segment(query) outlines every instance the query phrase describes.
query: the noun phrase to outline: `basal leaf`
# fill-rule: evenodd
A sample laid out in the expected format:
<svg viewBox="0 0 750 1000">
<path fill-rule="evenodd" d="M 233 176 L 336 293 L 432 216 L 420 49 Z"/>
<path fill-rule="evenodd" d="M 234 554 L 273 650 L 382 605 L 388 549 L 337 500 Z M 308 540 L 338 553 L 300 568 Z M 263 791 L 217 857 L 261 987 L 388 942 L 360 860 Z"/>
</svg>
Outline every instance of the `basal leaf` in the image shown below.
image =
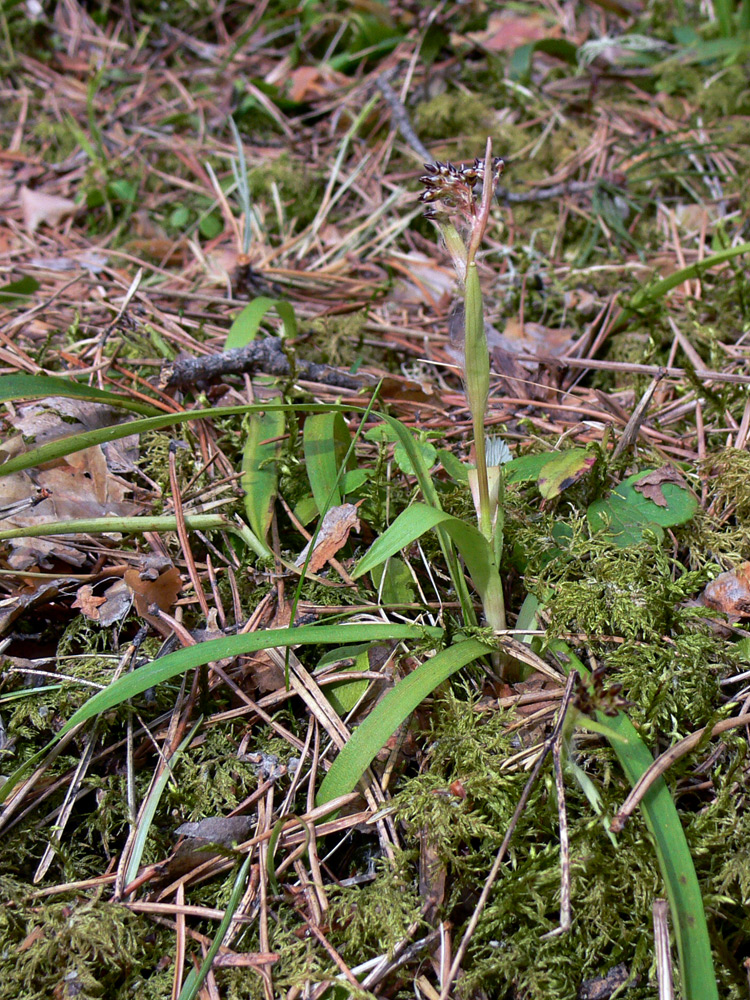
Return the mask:
<svg viewBox="0 0 750 1000">
<path fill-rule="evenodd" d="M 342 414 L 337 412 L 311 414 L 305 421 L 303 432 L 303 448 L 307 475 L 319 512 L 324 513 L 328 506 L 340 506 L 343 501 L 339 479 L 339 471 L 347 453 L 351 440 L 351 435 Z"/>
<path fill-rule="evenodd" d="M 273 410 L 250 416 L 248 434 L 243 450 L 241 486 L 245 493 L 244 504 L 249 523 L 254 533 L 264 544 L 271 521 L 272 511 L 277 488 L 276 458 L 278 454 L 280 443 L 271 439 L 279 438 L 284 433 L 285 419 L 283 411 Z"/>
<path fill-rule="evenodd" d="M 660 536 L 663 529 L 685 523 L 691 519 L 697 510 L 698 502 L 690 490 L 673 482 L 660 483 L 659 496 L 666 504 L 655 502 L 637 489 L 636 484 L 652 474 L 652 470 L 643 470 L 625 480 L 614 489 L 606 499 L 596 501 L 588 507 L 587 517 L 593 530 L 608 530 L 620 547 L 638 544 L 643 538 L 643 530 L 648 528 Z"/>
<path fill-rule="evenodd" d="M 440 684 L 462 667 L 488 653 L 488 647 L 476 639 L 456 643 L 427 660 L 394 687 L 353 732 L 349 740 L 335 759 L 317 794 L 316 803 L 321 805 L 353 790 L 375 756 L 391 736 L 418 705 Z"/>
</svg>

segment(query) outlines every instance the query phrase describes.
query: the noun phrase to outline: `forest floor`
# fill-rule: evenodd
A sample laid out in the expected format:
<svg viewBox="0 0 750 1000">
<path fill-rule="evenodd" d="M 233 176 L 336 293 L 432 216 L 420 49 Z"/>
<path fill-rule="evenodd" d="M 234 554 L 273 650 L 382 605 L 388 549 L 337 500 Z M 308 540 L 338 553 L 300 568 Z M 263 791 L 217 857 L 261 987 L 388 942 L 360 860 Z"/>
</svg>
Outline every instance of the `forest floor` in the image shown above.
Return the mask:
<svg viewBox="0 0 750 1000">
<path fill-rule="evenodd" d="M 749 5 L 630 0 L 543 4 L 198 0 L 181 3 L 6 3 L 0 13 L 0 400 L 3 404 L 0 479 L 0 892 L 0 998 L 389 998 L 539 1000 L 747 997 L 750 965 L 750 822 L 747 747 L 750 695 L 750 279 Z M 487 140 L 504 165 L 477 260 L 491 373 L 485 421 L 500 478 L 499 513 L 489 529 L 471 500 L 478 424 L 466 398 L 460 282 L 419 193 L 437 183 L 478 210 Z"/>
</svg>

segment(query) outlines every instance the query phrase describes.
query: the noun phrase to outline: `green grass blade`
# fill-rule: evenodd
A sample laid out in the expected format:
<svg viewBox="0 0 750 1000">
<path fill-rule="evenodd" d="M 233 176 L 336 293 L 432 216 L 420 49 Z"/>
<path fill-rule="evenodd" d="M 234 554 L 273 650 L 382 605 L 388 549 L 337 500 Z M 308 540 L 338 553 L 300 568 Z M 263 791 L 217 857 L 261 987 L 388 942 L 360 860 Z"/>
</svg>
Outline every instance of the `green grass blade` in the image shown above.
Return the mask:
<svg viewBox="0 0 750 1000">
<path fill-rule="evenodd" d="M 640 803 L 640 808 L 654 843 L 671 910 L 685 1000 L 718 1000 L 718 993 L 703 902 L 695 869 L 678 813 L 665 781 L 660 777 L 651 786 Z M 628 781 L 634 786 L 653 762 L 653 757 L 628 717 L 620 711 L 613 719 L 598 711 L 597 720 L 611 729 L 619 738 L 610 742 Z M 589 672 L 564 643 L 553 643 L 551 648 L 560 650 L 568 660 L 565 670 L 576 669 L 582 677 L 590 677 Z"/>
<path fill-rule="evenodd" d="M 53 740 L 11 774 L 0 788 L 0 802 L 5 800 L 13 788 L 47 753 L 68 731 L 98 715 L 135 697 L 146 690 L 185 672 L 208 663 L 265 649 L 310 644 L 325 644 L 344 645 L 352 643 L 407 639 L 424 640 L 426 636 L 438 641 L 443 637 L 443 630 L 439 628 L 405 624 L 363 624 L 315 625 L 264 631 L 209 640 L 171 653 L 119 678 L 103 690 L 98 692 L 78 709 Z"/>
<path fill-rule="evenodd" d="M 618 329 L 632 317 L 633 313 L 667 295 L 669 291 L 688 280 L 701 277 L 710 268 L 717 266 L 745 253 L 750 253 L 750 241 L 736 246 L 723 250 L 700 261 L 695 262 L 646 287 L 642 288 L 634 294 L 613 329 Z"/>
<path fill-rule="evenodd" d="M 128 864 L 123 880 L 125 887 L 136 878 L 144 852 L 148 835 L 154 819 L 158 805 L 169 780 L 173 773 L 173 769 L 182 754 L 192 741 L 203 720 L 199 719 L 168 760 L 160 774 L 150 790 L 139 819 L 139 824 Z"/>
<path fill-rule="evenodd" d="M 390 639 L 423 638 L 428 635 L 438 638 L 442 635 L 442 629 L 404 624 L 364 624 L 311 625 L 223 637 L 173 652 L 119 679 L 93 696 L 77 711 L 60 731 L 60 737 L 76 725 L 126 701 L 164 681 L 207 663 L 264 649 L 309 644 L 342 644 Z"/>
<path fill-rule="evenodd" d="M 475 639 L 455 643 L 424 662 L 391 690 L 355 730 L 334 761 L 316 796 L 316 804 L 321 805 L 353 790 L 375 756 L 395 731 L 426 697 L 454 673 L 471 662 L 489 653 L 489 647 Z"/>
<path fill-rule="evenodd" d="M 234 406 L 209 408 L 165 414 L 89 431 L 59 439 L 20 454 L 0 465 L 0 476 L 36 466 L 93 446 L 124 438 L 132 434 L 140 434 L 196 420 L 278 410 L 282 411 L 315 412 L 329 411 L 333 407 L 320 404 L 248 404 Z M 350 407 L 338 407 L 343 410 L 351 411 Z"/>
<path fill-rule="evenodd" d="M 8 400 L 19 400 L 55 396 L 80 399 L 87 401 L 106 404 L 146 415 L 154 415 L 164 412 L 142 401 L 135 400 L 126 396 L 92 387 L 72 380 L 52 376 L 21 374 L 0 376 L 0 402 Z"/>
<path fill-rule="evenodd" d="M 233 917 L 241 901 L 246 885 L 253 852 L 249 851 L 239 871 L 229 898 L 224 916 L 217 930 L 214 938 L 199 969 L 191 969 L 182 987 L 178 1000 L 194 1000 L 202 986 L 214 960 L 222 944 Z"/>
<path fill-rule="evenodd" d="M 260 414 L 253 414 L 250 419 L 247 438 L 243 450 L 242 473 L 240 484 L 245 493 L 244 504 L 249 523 L 254 533 L 267 549 L 266 555 L 272 554 L 266 545 L 266 537 L 271 521 L 273 505 L 277 490 L 277 477 L 276 460 L 279 450 L 279 442 L 268 440 L 280 437 L 284 433 L 285 419 L 283 411 L 273 410 Z"/>
<path fill-rule="evenodd" d="M 252 413 L 277 411 L 311 413 L 328 412 L 334 410 L 341 412 L 366 412 L 362 409 L 341 405 L 309 404 L 250 404 L 183 411 L 146 418 L 65 437 L 20 454 L 0 465 L 0 476 L 32 467 L 93 446 L 124 438 L 132 434 L 139 434 L 195 420 L 214 418 Z M 66 395 L 62 390 L 55 395 Z M 75 397 L 78 393 L 66 393 Z"/>
</svg>

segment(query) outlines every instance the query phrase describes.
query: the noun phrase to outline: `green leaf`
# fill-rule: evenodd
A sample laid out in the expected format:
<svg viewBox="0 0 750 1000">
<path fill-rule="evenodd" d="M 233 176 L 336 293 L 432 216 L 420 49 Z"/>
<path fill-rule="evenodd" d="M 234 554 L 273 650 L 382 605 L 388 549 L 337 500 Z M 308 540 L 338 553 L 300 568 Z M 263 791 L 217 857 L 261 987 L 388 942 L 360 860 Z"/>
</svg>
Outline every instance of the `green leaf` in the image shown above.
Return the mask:
<svg viewBox="0 0 750 1000">
<path fill-rule="evenodd" d="M 251 862 L 254 857 L 254 852 L 250 849 L 238 873 L 227 904 L 224 915 L 213 939 L 198 970 L 193 967 L 186 978 L 179 995 L 178 1000 L 193 1000 L 198 994 L 212 966 L 214 959 L 218 953 L 244 894 Z"/>
<path fill-rule="evenodd" d="M 20 299 L 30 296 L 40 288 L 40 284 L 37 280 L 30 276 L 26 276 L 22 278 L 0 287 L 0 304 L 4 305 L 9 304 L 19 304 Z"/>
<path fill-rule="evenodd" d="M 398 439 L 414 468 L 418 484 L 427 503 L 439 510 L 441 506 L 438 494 L 429 470 L 416 446 L 412 432 L 396 418 L 384 413 L 383 418 Z M 451 579 L 460 603 L 464 621 L 466 625 L 476 624 L 476 617 L 465 579 L 449 536 L 439 524 L 436 531 Z"/>
<path fill-rule="evenodd" d="M 356 493 L 368 482 L 370 477 L 364 469 L 356 469 L 348 470 L 341 479 L 341 491 L 344 496 Z"/>
<path fill-rule="evenodd" d="M 0 377 L 0 402 L 7 400 L 18 400 L 56 396 L 79 399 L 106 404 L 146 415 L 154 415 L 164 412 L 151 405 L 129 397 L 96 388 L 73 380 L 43 375 L 14 374 Z"/>
<path fill-rule="evenodd" d="M 285 419 L 283 411 L 272 410 L 262 414 L 254 414 L 250 417 L 248 434 L 243 451 L 242 473 L 240 484 L 245 493 L 244 504 L 250 526 L 257 537 L 265 544 L 267 533 L 271 522 L 273 506 L 277 490 L 277 475 L 276 460 L 280 447 L 280 441 L 268 440 L 278 438 L 284 433 Z"/>
<path fill-rule="evenodd" d="M 693 862 L 676 807 L 663 777 L 659 777 L 651 785 L 641 801 L 640 808 L 654 844 L 669 901 L 678 953 L 684 1000 L 719 1000 L 703 901 Z M 612 741 L 612 748 L 630 784 L 634 786 L 653 763 L 653 757 L 629 718 L 620 711 L 614 718 L 597 711 L 596 719 L 613 731 L 618 739 Z M 550 646 L 562 653 L 566 672 L 574 668 L 584 678 L 590 677 L 588 670 L 563 642 L 555 641 Z"/>
<path fill-rule="evenodd" d="M 415 639 L 422 640 L 429 637 L 437 641 L 444 635 L 441 628 L 394 623 L 382 624 L 361 623 L 357 624 L 304 626 L 223 637 L 178 650 L 120 677 L 106 688 L 93 696 L 78 709 L 48 745 L 13 772 L 0 788 L 0 802 L 5 800 L 20 779 L 43 758 L 67 732 L 90 719 L 131 699 L 162 682 L 208 663 L 238 656 L 264 649 L 290 647 L 306 644 L 344 644 L 385 640 Z"/>
<path fill-rule="evenodd" d="M 125 179 L 118 179 L 108 183 L 107 190 L 110 197 L 118 201 L 128 204 L 134 202 L 137 196 L 139 187 L 138 182 Z"/>
<path fill-rule="evenodd" d="M 737 256 L 750 252 L 750 241 L 737 246 L 728 248 L 676 271 L 666 277 L 639 289 L 633 296 L 629 304 L 617 320 L 613 328 L 613 332 L 625 325 L 635 312 L 664 297 L 673 289 L 681 285 L 686 281 L 701 277 L 711 268 L 727 262 Z"/>
<path fill-rule="evenodd" d="M 513 459 L 503 466 L 506 478 L 506 483 L 522 483 L 536 480 L 544 467 L 560 453 L 551 452 L 525 455 Z"/>
<path fill-rule="evenodd" d="M 213 239 L 221 233 L 224 227 L 223 221 L 219 213 L 215 212 L 211 212 L 202 217 L 199 222 L 198 227 L 200 234 L 206 239 Z"/>
<path fill-rule="evenodd" d="M 661 506 L 636 489 L 636 484 L 651 474 L 654 470 L 644 470 L 624 480 L 606 499 L 596 501 L 590 505 L 587 511 L 587 518 L 594 531 L 607 530 L 619 547 L 626 547 L 639 544 L 643 540 L 645 528 L 651 530 L 660 538 L 663 534 L 662 529 L 685 523 L 691 519 L 697 510 L 698 502 L 690 490 L 674 482 L 664 482 L 658 487 L 667 506 Z"/>
<path fill-rule="evenodd" d="M 351 711 L 365 692 L 370 682 L 367 678 L 363 680 L 347 680 L 331 684 L 326 684 L 323 689 L 326 696 L 339 715 L 343 717 Z M 319 668 L 344 659 L 353 659 L 353 664 L 343 668 L 349 671 L 365 671 L 370 669 L 370 663 L 368 653 L 372 646 L 371 642 L 344 647 L 329 651 L 321 658 L 318 664 Z"/>
<path fill-rule="evenodd" d="M 465 563 L 470 576 L 486 607 L 486 596 L 502 590 L 492 545 L 477 528 L 441 510 L 416 502 L 400 514 L 384 533 L 378 538 L 355 568 L 352 577 L 356 579 L 381 564 L 387 559 L 408 546 L 431 528 L 441 527 L 455 544 Z"/>
<path fill-rule="evenodd" d="M 157 808 L 170 779 L 173 779 L 175 766 L 184 752 L 190 745 L 202 723 L 201 717 L 194 725 L 188 734 L 169 758 L 160 774 L 151 788 L 140 812 L 136 834 L 127 868 L 124 877 L 124 885 L 128 885 L 137 875 L 140 866 L 149 832 L 153 823 Z"/>
<path fill-rule="evenodd" d="M 549 38 L 551 39 L 542 39 L 520 46 L 513 51 L 508 68 L 508 74 L 511 80 L 527 80 L 531 74 L 533 55 L 537 52 L 542 52 L 557 57 L 573 66 L 577 65 L 577 46 L 564 39 Z"/>
<path fill-rule="evenodd" d="M 437 452 L 435 448 L 429 441 L 416 439 L 415 446 L 419 452 L 424 466 L 430 469 L 435 465 L 436 461 Z M 402 472 L 407 475 L 415 475 L 415 468 L 404 447 L 398 442 L 394 448 L 394 459 Z"/>
<path fill-rule="evenodd" d="M 123 438 L 132 434 L 139 434 L 203 418 L 245 414 L 270 409 L 267 405 L 252 404 L 168 413 L 84 432 L 46 443 L 14 457 L 0 465 L 0 476 L 36 466 L 90 447 Z M 88 395 L 95 391 L 87 388 L 87 392 L 69 391 L 56 391 L 55 394 L 81 398 L 91 398 L 102 402 L 101 396 L 93 397 Z M 62 380 L 54 380 L 64 386 L 68 385 Z"/>
<path fill-rule="evenodd" d="M 592 468 L 596 461 L 596 454 L 590 448 L 574 448 L 563 452 L 556 453 L 544 466 L 538 477 L 537 482 L 540 494 L 545 499 L 554 498 L 581 479 Z"/>
<path fill-rule="evenodd" d="M 374 568 L 371 572 L 373 583 L 380 593 L 381 603 L 385 605 L 394 605 L 407 604 L 413 602 L 415 598 L 414 580 L 405 562 L 397 556 L 392 556 L 383 566 Z"/>
<path fill-rule="evenodd" d="M 270 648 L 289 647 L 306 644 L 341 644 L 388 639 L 422 638 L 426 635 L 438 637 L 442 635 L 441 629 L 402 624 L 350 624 L 346 625 L 311 625 L 230 636 L 208 641 L 171 653 L 140 668 L 133 673 L 123 676 L 87 701 L 71 718 L 58 735 L 63 735 L 78 724 L 126 701 L 166 680 L 208 663 Z"/>
<path fill-rule="evenodd" d="M 450 451 L 446 449 L 438 449 L 437 454 L 437 459 L 454 482 L 461 483 L 468 483 L 468 474 L 469 466 L 461 461 Z"/>
<path fill-rule="evenodd" d="M 316 796 L 316 804 L 321 805 L 353 790 L 371 762 L 390 737 L 422 701 L 437 687 L 463 666 L 489 653 L 488 647 L 476 639 L 456 643 L 427 660 L 394 687 L 355 730 L 334 761 Z"/>
<path fill-rule="evenodd" d="M 430 470 L 435 464 L 437 459 L 437 449 L 427 440 L 404 427 L 404 429 L 409 435 L 413 444 L 413 448 L 407 448 L 402 435 L 394 430 L 389 424 L 379 424 L 365 432 L 365 439 L 376 442 L 395 442 L 394 459 L 401 470 L 407 475 L 416 475 L 416 467 L 412 459 L 414 450 L 420 455 L 422 465 L 426 470 Z"/>
<path fill-rule="evenodd" d="M 283 323 L 285 337 L 293 338 L 297 336 L 297 322 L 293 307 L 286 301 L 272 299 L 268 297 L 260 296 L 245 306 L 235 319 L 230 327 L 225 344 L 225 350 L 244 347 L 255 339 L 262 321 L 268 312 L 275 309 Z"/>
<path fill-rule="evenodd" d="M 312 414 L 305 421 L 303 429 L 303 448 L 307 476 L 319 511 L 324 513 L 328 506 L 340 506 L 343 502 L 339 479 L 339 471 L 344 461 L 351 442 L 351 435 L 342 414 L 338 412 Z"/>
</svg>

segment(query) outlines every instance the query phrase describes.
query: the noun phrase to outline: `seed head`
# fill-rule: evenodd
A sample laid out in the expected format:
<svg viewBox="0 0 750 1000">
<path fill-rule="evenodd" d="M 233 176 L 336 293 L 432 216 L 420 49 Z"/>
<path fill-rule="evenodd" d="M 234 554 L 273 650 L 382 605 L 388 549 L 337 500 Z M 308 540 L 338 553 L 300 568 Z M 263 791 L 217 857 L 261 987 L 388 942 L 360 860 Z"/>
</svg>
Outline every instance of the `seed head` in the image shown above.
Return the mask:
<svg viewBox="0 0 750 1000">
<path fill-rule="evenodd" d="M 475 159 L 473 165 L 463 165 L 458 167 L 449 162 L 444 163 L 439 161 L 425 164 L 426 173 L 419 178 L 425 189 L 420 196 L 420 200 L 425 207 L 425 217 L 436 220 L 445 219 L 451 215 L 458 216 L 460 222 L 471 226 L 477 216 L 477 203 L 475 188 L 479 181 L 484 180 L 484 160 Z M 499 157 L 492 160 L 492 184 L 495 188 L 504 167 L 504 161 Z"/>
</svg>

